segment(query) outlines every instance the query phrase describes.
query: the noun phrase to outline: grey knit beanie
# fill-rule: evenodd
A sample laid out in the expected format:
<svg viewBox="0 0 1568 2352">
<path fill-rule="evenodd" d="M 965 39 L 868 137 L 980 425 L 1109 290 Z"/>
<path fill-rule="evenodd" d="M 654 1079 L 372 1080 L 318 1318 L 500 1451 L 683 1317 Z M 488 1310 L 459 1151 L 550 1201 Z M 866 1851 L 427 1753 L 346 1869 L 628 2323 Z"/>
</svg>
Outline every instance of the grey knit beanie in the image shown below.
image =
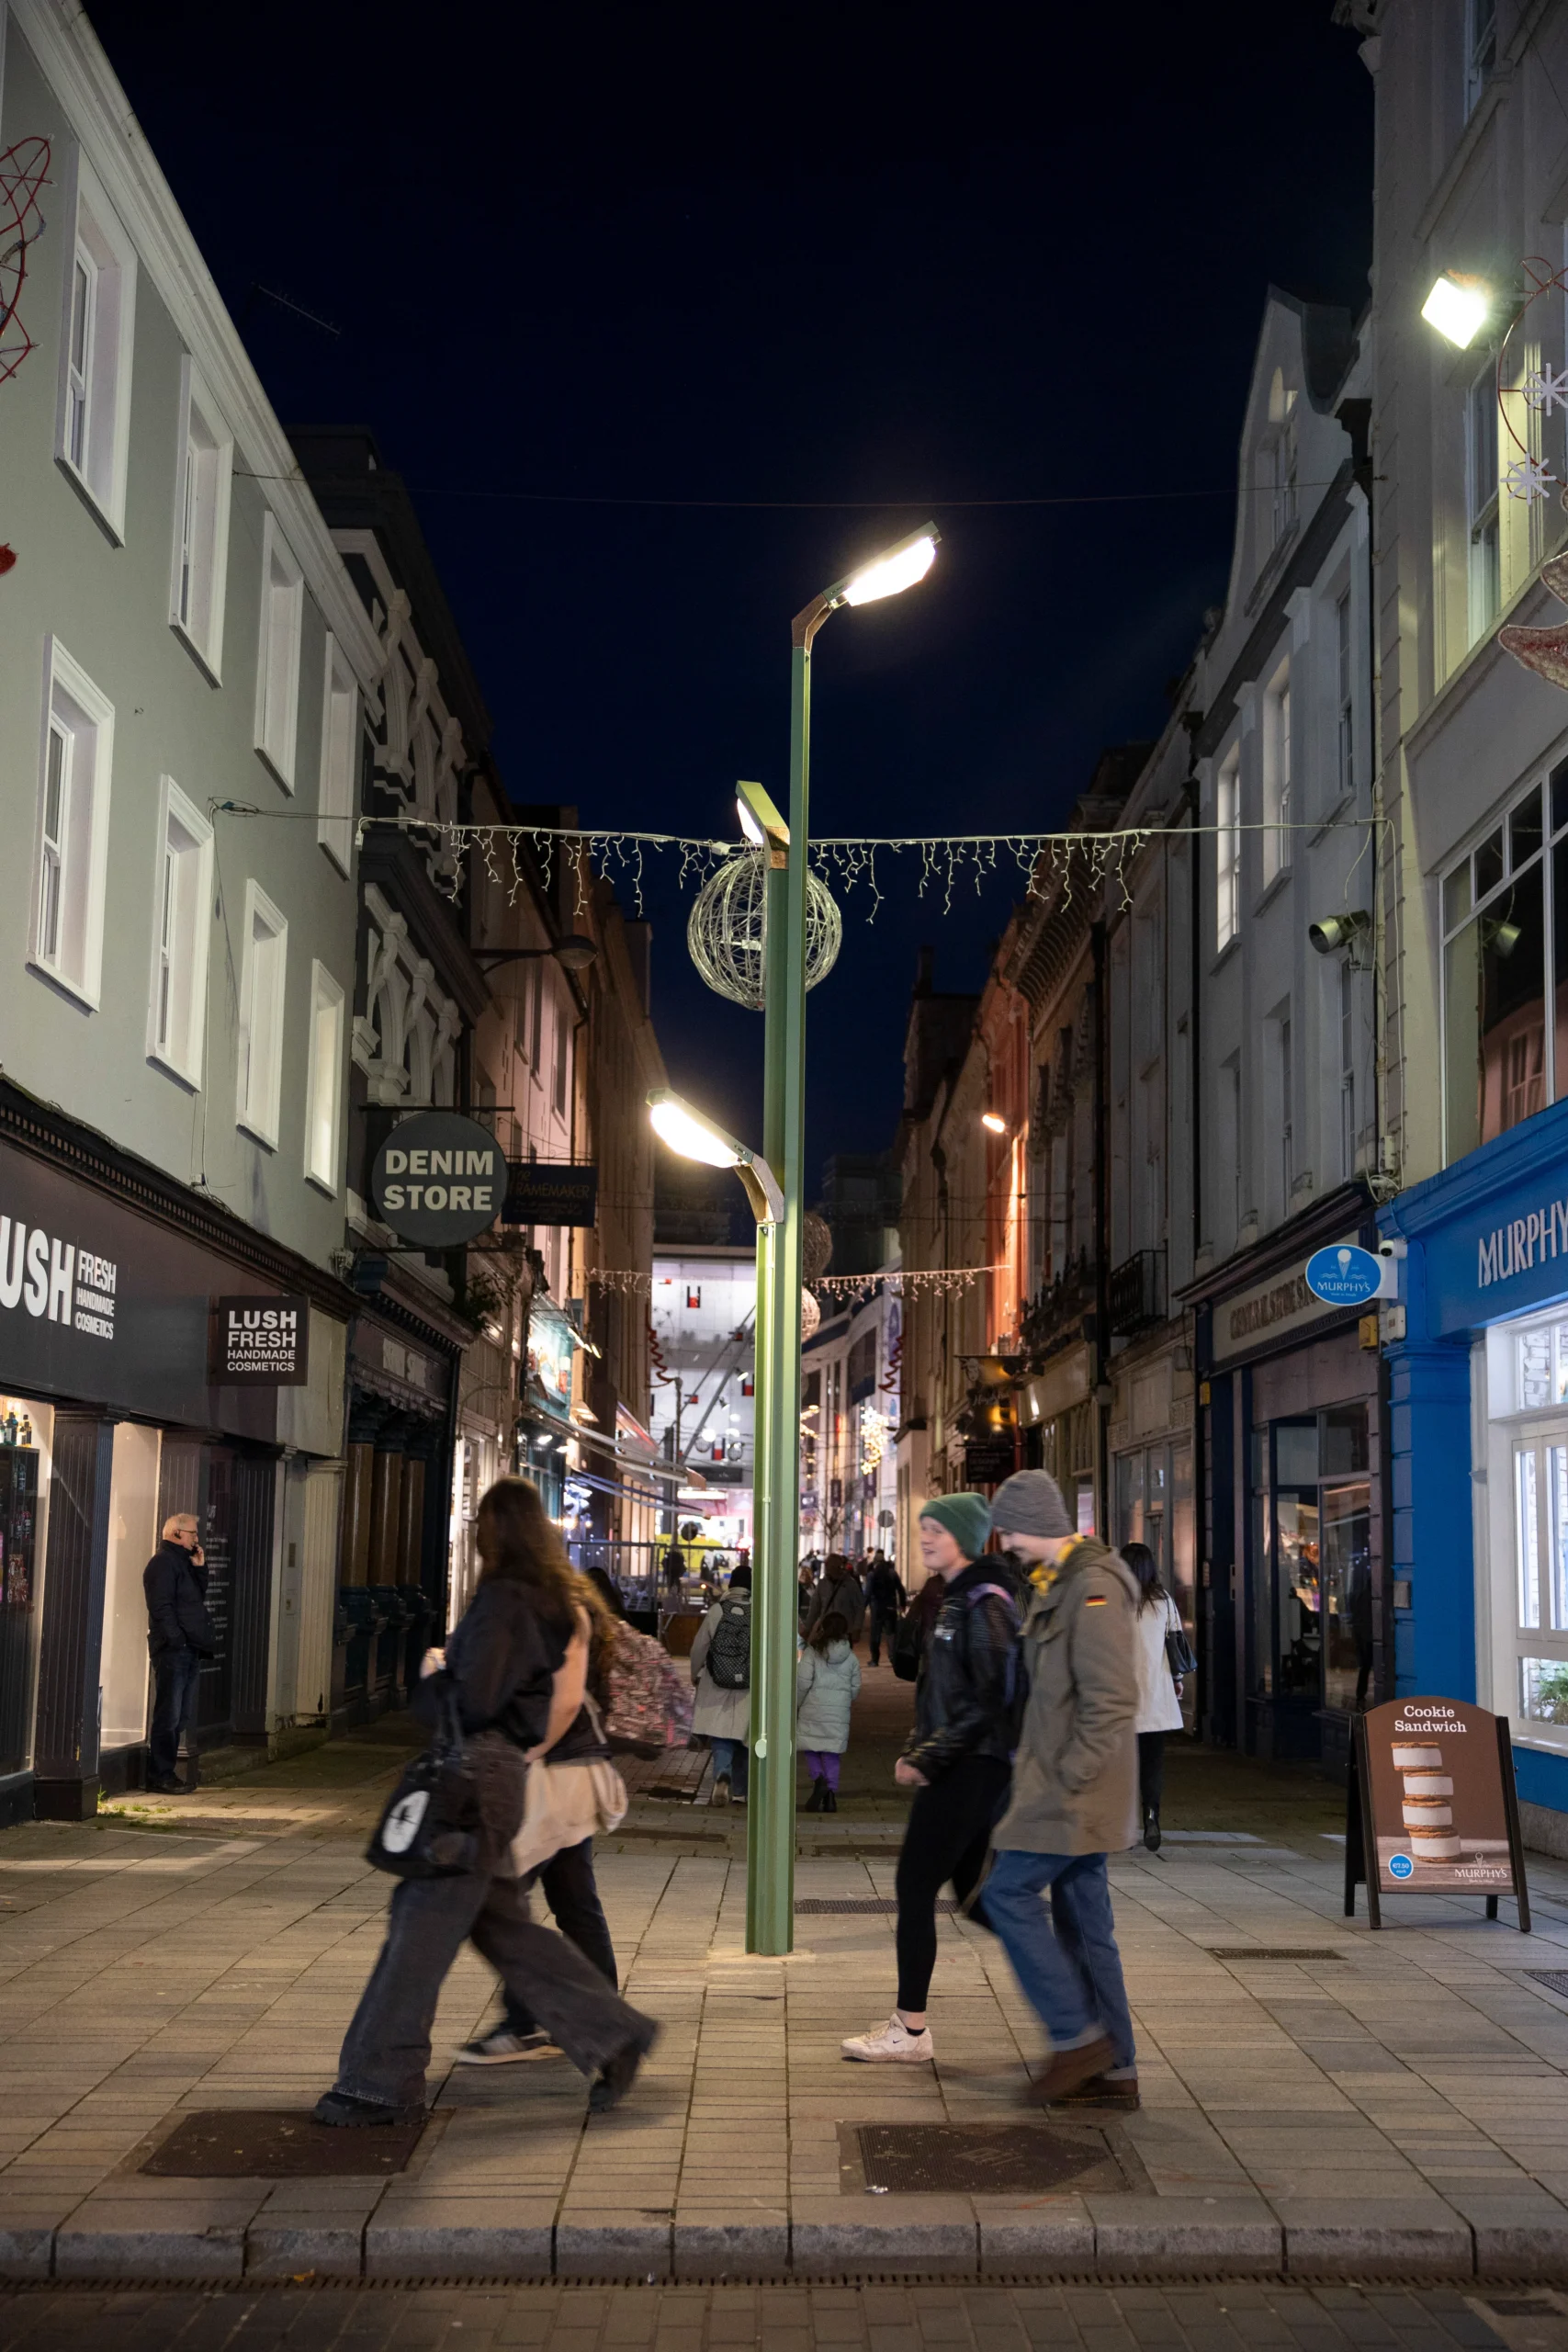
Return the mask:
<svg viewBox="0 0 1568 2352">
<path fill-rule="evenodd" d="M 1056 1482 L 1043 1468 L 1016 1472 L 999 1486 L 992 1501 L 992 1524 L 1004 1534 L 1016 1533 L 1043 1539 L 1067 1537 L 1077 1532 Z"/>
</svg>

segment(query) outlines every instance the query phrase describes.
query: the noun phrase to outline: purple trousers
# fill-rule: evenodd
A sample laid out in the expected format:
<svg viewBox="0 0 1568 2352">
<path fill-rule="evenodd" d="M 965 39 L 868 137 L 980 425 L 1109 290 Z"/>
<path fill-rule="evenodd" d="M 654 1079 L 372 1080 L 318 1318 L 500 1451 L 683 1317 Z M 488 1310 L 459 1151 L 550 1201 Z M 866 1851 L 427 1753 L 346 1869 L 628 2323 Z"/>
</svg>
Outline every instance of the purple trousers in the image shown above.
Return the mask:
<svg viewBox="0 0 1568 2352">
<path fill-rule="evenodd" d="M 812 1780 L 824 1779 L 829 1788 L 836 1795 L 839 1786 L 840 1757 L 837 1752 L 801 1750 L 802 1762 Z"/>
</svg>

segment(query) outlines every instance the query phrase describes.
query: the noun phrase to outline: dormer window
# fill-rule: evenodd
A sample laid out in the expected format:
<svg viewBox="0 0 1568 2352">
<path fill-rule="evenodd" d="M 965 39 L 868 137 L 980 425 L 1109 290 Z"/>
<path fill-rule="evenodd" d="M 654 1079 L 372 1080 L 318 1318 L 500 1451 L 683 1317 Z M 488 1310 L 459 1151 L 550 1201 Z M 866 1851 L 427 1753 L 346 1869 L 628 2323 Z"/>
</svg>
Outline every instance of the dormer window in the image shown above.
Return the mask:
<svg viewBox="0 0 1568 2352">
<path fill-rule="evenodd" d="M 1497 41 L 1496 0 L 1465 0 L 1464 119 L 1468 123 L 1495 67 Z"/>
</svg>

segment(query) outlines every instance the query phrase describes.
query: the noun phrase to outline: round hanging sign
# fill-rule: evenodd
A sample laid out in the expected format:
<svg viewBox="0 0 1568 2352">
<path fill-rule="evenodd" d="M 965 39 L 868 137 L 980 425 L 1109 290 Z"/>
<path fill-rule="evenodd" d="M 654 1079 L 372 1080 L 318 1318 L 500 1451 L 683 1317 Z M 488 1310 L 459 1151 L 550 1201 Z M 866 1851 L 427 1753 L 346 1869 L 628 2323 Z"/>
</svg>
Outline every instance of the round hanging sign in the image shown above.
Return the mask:
<svg viewBox="0 0 1568 2352">
<path fill-rule="evenodd" d="M 507 1168 L 502 1148 L 479 1123 L 453 1112 L 433 1111 L 415 1114 L 399 1122 L 376 1154 L 371 1178 L 372 1195 L 378 1216 L 402 1238 L 433 1250 L 458 1247 L 488 1229 L 500 1213 L 506 1193 Z"/>
<path fill-rule="evenodd" d="M 1355 1245 L 1341 1244 L 1319 1250 L 1310 1258 L 1304 1272 L 1308 1290 L 1327 1305 L 1348 1307 L 1362 1305 L 1377 1296 L 1382 1281 L 1383 1261 L 1377 1255 Z"/>
</svg>

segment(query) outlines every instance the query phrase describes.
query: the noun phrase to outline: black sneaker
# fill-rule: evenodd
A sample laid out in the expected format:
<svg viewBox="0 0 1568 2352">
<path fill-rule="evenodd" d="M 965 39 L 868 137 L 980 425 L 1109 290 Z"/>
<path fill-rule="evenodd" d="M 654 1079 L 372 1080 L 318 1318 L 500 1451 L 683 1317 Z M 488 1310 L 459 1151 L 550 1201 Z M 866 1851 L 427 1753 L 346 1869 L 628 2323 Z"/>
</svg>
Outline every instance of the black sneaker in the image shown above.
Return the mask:
<svg viewBox="0 0 1568 2352">
<path fill-rule="evenodd" d="M 1151 1811 L 1146 1816 L 1143 1835 L 1143 1844 L 1151 1853 L 1159 1851 L 1162 1842 L 1161 1831 L 1157 1814 Z"/>
<path fill-rule="evenodd" d="M 333 2090 L 319 2099 L 313 2111 L 314 2120 L 320 2123 L 336 2127 L 360 2128 L 398 2124 L 423 2119 L 425 2111 L 423 2108 L 412 2109 L 356 2097 Z"/>
</svg>

